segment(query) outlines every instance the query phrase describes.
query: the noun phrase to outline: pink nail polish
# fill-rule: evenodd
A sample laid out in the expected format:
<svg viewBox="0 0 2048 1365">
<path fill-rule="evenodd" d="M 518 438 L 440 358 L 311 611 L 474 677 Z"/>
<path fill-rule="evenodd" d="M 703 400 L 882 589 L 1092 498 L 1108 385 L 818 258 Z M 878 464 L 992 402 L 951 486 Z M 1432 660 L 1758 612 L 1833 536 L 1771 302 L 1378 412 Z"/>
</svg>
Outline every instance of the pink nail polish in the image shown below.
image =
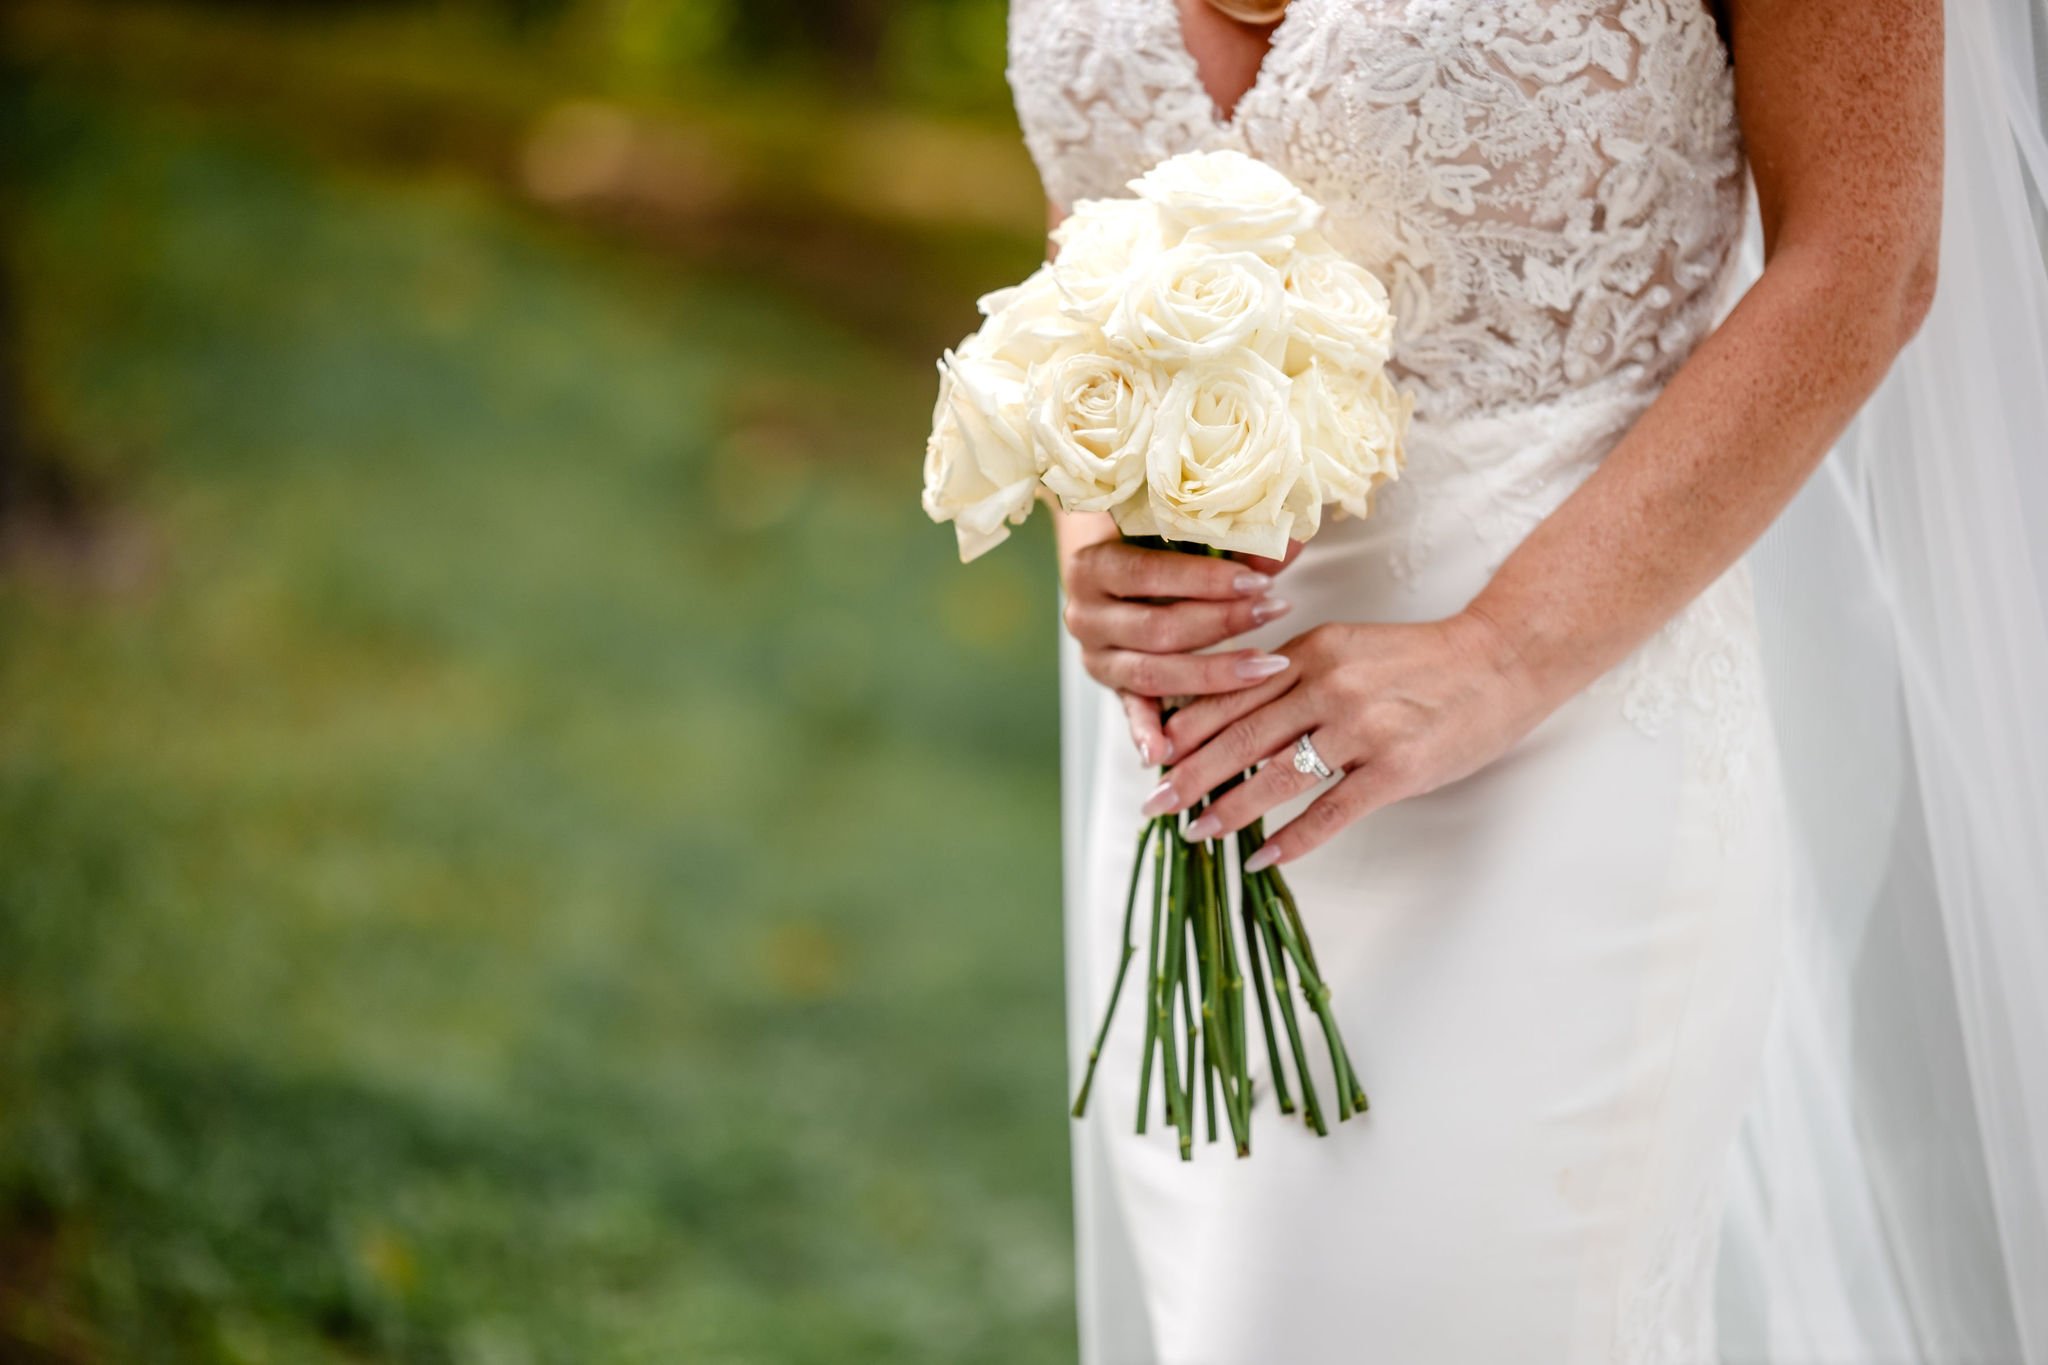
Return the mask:
<svg viewBox="0 0 2048 1365">
<path fill-rule="evenodd" d="M 1160 762 L 1172 764 L 1176 756 L 1176 747 L 1170 737 L 1165 737 L 1163 741 L 1164 745 L 1164 752 Z"/>
<path fill-rule="evenodd" d="M 1290 666 L 1290 661 L 1284 656 L 1265 654 L 1255 654 L 1240 660 L 1235 667 L 1239 678 L 1255 680 L 1274 676 Z"/>
<path fill-rule="evenodd" d="M 1277 619 L 1290 611 L 1293 604 L 1285 599 L 1274 597 L 1268 597 L 1255 605 L 1252 611 L 1252 617 L 1255 623 L 1262 624 Z"/>
<path fill-rule="evenodd" d="M 1247 571 L 1238 574 L 1233 581 L 1233 588 L 1241 594 L 1261 593 L 1272 584 L 1272 577 L 1262 573 Z"/>
<path fill-rule="evenodd" d="M 1278 851 L 1273 844 L 1264 844 L 1244 861 L 1243 870 L 1248 873 L 1255 873 L 1271 866 L 1279 859 Z"/>
<path fill-rule="evenodd" d="M 1141 739 L 1137 741 L 1137 747 L 1143 762 L 1149 766 L 1153 761 L 1149 742 Z"/>
<path fill-rule="evenodd" d="M 1205 814 L 1188 825 L 1184 833 L 1188 839 L 1196 841 L 1205 841 L 1216 837 L 1220 832 L 1220 823 L 1213 815 Z"/>
<path fill-rule="evenodd" d="M 1142 814 L 1149 816 L 1161 815 L 1175 808 L 1178 804 L 1171 782 L 1162 780 L 1153 790 L 1142 807 Z"/>
</svg>

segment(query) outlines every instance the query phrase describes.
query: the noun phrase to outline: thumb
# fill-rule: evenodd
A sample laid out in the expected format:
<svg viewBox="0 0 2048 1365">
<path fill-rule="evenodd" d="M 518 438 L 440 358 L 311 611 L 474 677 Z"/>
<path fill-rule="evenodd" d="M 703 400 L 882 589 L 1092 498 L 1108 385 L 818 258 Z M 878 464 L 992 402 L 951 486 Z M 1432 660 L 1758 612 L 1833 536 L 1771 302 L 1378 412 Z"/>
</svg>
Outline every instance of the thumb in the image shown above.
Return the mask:
<svg viewBox="0 0 2048 1365">
<path fill-rule="evenodd" d="M 1123 706 L 1134 745 L 1146 763 L 1154 765 L 1166 764 L 1172 760 L 1173 745 L 1166 736 L 1158 700 L 1120 691 L 1118 695 Z"/>
<path fill-rule="evenodd" d="M 1249 567 L 1266 574 L 1276 575 L 1294 561 L 1305 546 L 1306 541 L 1290 540 L 1287 551 L 1284 558 L 1276 559 L 1262 556 L 1242 555 L 1238 558 Z"/>
</svg>

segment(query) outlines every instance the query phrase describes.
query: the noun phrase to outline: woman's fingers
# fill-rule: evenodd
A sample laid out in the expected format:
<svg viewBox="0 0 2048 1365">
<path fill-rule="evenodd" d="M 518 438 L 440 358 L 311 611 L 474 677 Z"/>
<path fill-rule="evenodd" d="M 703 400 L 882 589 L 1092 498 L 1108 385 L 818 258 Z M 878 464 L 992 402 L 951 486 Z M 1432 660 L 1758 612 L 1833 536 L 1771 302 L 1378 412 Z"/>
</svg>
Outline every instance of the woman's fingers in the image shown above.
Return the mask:
<svg viewBox="0 0 2048 1365">
<path fill-rule="evenodd" d="M 1203 811 L 1187 828 L 1187 837 L 1204 841 L 1236 832 L 1284 802 L 1310 790 L 1325 780 L 1312 772 L 1304 774 L 1294 767 L 1290 745 L 1269 756 L 1254 774 Z M 1334 771 L 1344 766 L 1332 749 L 1334 741 L 1330 732 L 1326 730 L 1313 737 L 1320 755 Z"/>
<path fill-rule="evenodd" d="M 1285 556 L 1278 560 L 1260 556 L 1246 555 L 1242 562 L 1251 569 L 1271 575 L 1275 575 L 1292 563 L 1305 547 L 1306 541 L 1290 540 Z"/>
<path fill-rule="evenodd" d="M 1073 555 L 1068 581 L 1070 595 L 1162 599 L 1193 598 L 1217 600 L 1262 596 L 1271 585 L 1271 576 L 1228 559 L 1140 547 L 1117 541 L 1106 541 L 1083 547 Z"/>
<path fill-rule="evenodd" d="M 1224 600 L 1185 600 L 1159 606 L 1120 599 L 1070 598 L 1064 619 L 1068 630 L 1084 647 L 1132 649 L 1150 653 L 1178 653 L 1204 649 L 1284 616 L 1291 609 L 1286 600 L 1267 596 Z"/>
<path fill-rule="evenodd" d="M 1300 682 L 1297 674 L 1290 670 L 1259 686 L 1198 698 L 1178 708 L 1165 724 L 1167 738 L 1178 753 L 1192 753 L 1226 726 L 1267 704 Z"/>
<path fill-rule="evenodd" d="M 1355 768 L 1279 830 L 1268 835 L 1261 847 L 1243 864 L 1251 872 L 1292 861 L 1319 846 L 1350 823 L 1409 794 L 1409 788 L 1398 768 L 1367 761 Z"/>
<path fill-rule="evenodd" d="M 1142 547 L 1107 539 L 1075 551 L 1067 575 L 1066 627 L 1081 645 L 1089 674 L 1119 693 L 1134 744 L 1148 762 L 1165 763 L 1191 747 L 1167 729 L 1158 700 L 1165 697 L 1203 697 L 1260 688 L 1292 667 L 1287 657 L 1245 650 L 1224 654 L 1197 653 L 1284 616 L 1290 604 L 1268 595 L 1272 575 L 1294 558 L 1262 561 L 1257 569 L 1229 559 Z"/>
<path fill-rule="evenodd" d="M 1150 698 L 1196 695 L 1246 688 L 1283 672 L 1292 665 L 1285 657 L 1247 649 L 1218 654 L 1155 654 L 1119 649 L 1084 650 L 1084 662 L 1091 676 L 1114 689 Z"/>
<path fill-rule="evenodd" d="M 1173 747 L 1163 728 L 1160 705 L 1157 699 L 1120 691 L 1117 695 L 1124 708 L 1132 740 L 1142 759 L 1148 764 L 1162 764 L 1172 761 Z"/>
<path fill-rule="evenodd" d="M 1184 809 L 1231 777 L 1247 771 L 1318 726 L 1315 705 L 1305 689 L 1295 688 L 1229 725 L 1173 767 L 1142 811 L 1149 816 Z"/>
</svg>

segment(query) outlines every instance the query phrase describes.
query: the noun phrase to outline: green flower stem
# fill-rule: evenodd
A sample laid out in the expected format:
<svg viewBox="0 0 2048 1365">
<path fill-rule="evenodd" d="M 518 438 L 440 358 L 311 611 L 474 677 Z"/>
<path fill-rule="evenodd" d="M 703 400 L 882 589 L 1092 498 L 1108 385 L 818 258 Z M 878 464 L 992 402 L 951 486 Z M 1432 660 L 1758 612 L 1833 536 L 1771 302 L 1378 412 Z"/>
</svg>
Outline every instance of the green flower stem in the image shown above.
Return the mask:
<svg viewBox="0 0 2048 1365">
<path fill-rule="evenodd" d="M 1213 846 L 1212 866 L 1217 917 L 1215 926 L 1223 990 L 1222 1004 L 1228 1049 L 1225 1093 L 1233 1136 L 1240 1158 L 1250 1155 L 1250 1087 L 1242 970 L 1238 961 L 1229 896 L 1229 842 L 1218 839 Z"/>
<path fill-rule="evenodd" d="M 1295 958 L 1301 981 L 1301 993 L 1321 1023 L 1330 1055 L 1338 1094 L 1339 1121 L 1346 1119 L 1358 1108 L 1363 1092 L 1351 1073 L 1348 1056 L 1341 1042 L 1341 1034 L 1330 1006 L 1330 990 L 1323 981 L 1301 939 L 1284 917 L 1276 923 L 1283 943 Z"/>
<path fill-rule="evenodd" d="M 1160 834 L 1153 844 L 1153 882 L 1152 911 L 1148 948 L 1146 1026 L 1137 1101 L 1136 1133 L 1146 1133 L 1154 1055 L 1160 1044 L 1160 1018 L 1163 1013 L 1163 983 L 1160 948 L 1167 882 L 1167 847 L 1169 838 L 1164 829 L 1165 821 L 1161 819 L 1152 822 Z"/>
<path fill-rule="evenodd" d="M 1084 1076 L 1071 1112 L 1074 1118 L 1083 1117 L 1102 1048 L 1112 1022 L 1130 962 L 1136 951 L 1131 932 L 1145 853 L 1158 828 L 1158 820 L 1147 822 L 1139 834 L 1130 872 L 1122 928 L 1123 948 L 1107 1004 L 1087 1060 Z"/>
<path fill-rule="evenodd" d="M 1187 849 L 1170 821 L 1165 832 L 1172 846 L 1172 882 L 1167 937 L 1161 949 L 1168 963 L 1164 977 L 1161 1019 L 1164 1079 L 1170 1121 L 1176 1127 L 1182 1159 L 1190 1159 L 1192 1140 L 1192 1089 L 1182 1084 L 1178 1057 L 1177 1028 L 1173 1016 L 1176 997 L 1186 999 L 1185 952 L 1187 905 Z"/>
<path fill-rule="evenodd" d="M 1182 840 L 1181 880 L 1185 902 L 1182 932 L 1174 948 L 1180 960 L 1179 986 L 1186 1045 L 1184 1091 L 1187 1123 L 1182 1132 L 1183 1155 L 1189 1157 L 1195 1121 L 1194 1109 L 1198 1095 L 1201 1058 L 1199 1016 L 1194 1002 L 1195 986 L 1189 968 L 1188 957 L 1200 909 L 1191 848 Z M 1197 956 L 1193 966 L 1199 971 L 1201 964 Z M 1180 837 L 1176 827 L 1175 838 Z"/>
<path fill-rule="evenodd" d="M 1180 1052 L 1174 1027 L 1174 973 L 1178 968 L 1174 949 L 1182 915 L 1182 889 L 1180 885 L 1180 849 L 1176 848 L 1170 866 L 1175 875 L 1167 892 L 1167 933 L 1159 946 L 1164 967 L 1159 974 L 1159 1064 L 1162 1073 L 1159 1088 L 1165 1097 L 1165 1121 L 1177 1130 L 1182 1127 L 1182 1092 L 1180 1088 Z"/>
<path fill-rule="evenodd" d="M 1224 916 L 1222 903 L 1218 895 L 1221 882 L 1214 843 L 1205 844 L 1204 869 L 1208 877 L 1208 912 L 1205 926 L 1209 953 L 1208 978 L 1212 984 L 1212 997 L 1207 1009 L 1207 1026 L 1212 1039 L 1211 1052 L 1212 1083 L 1221 1090 L 1222 1113 L 1234 1129 L 1234 1100 L 1232 1090 L 1236 1073 L 1234 1041 L 1232 1034 L 1230 995 L 1223 943 Z"/>
<path fill-rule="evenodd" d="M 1262 1033 L 1269 1061 L 1269 1069 L 1279 1111 L 1283 1114 L 1294 1113 L 1294 1103 L 1285 1077 L 1262 957 L 1262 938 L 1256 910 L 1256 893 L 1240 877 L 1241 898 L 1239 907 L 1249 968 L 1262 1026 Z M 1250 851 L 1247 834 L 1241 830 L 1236 838 L 1239 867 Z"/>
<path fill-rule="evenodd" d="M 1217 1074 L 1219 1062 L 1217 1045 L 1220 1022 L 1217 1011 L 1219 988 L 1217 969 L 1218 957 L 1213 940 L 1214 904 L 1214 882 L 1208 844 L 1193 844 L 1194 860 L 1193 888 L 1197 899 L 1197 912 L 1193 918 L 1196 959 L 1201 973 L 1200 994 L 1200 1013 L 1202 1044 L 1202 1082 L 1207 1140 L 1212 1143 L 1217 1140 L 1216 1107 Z"/>
<path fill-rule="evenodd" d="M 1278 917 L 1265 882 L 1255 875 L 1244 884 L 1254 899 L 1273 979 L 1276 1002 L 1288 1037 L 1302 1091 L 1305 1118 L 1317 1136 L 1326 1136 L 1328 1131 L 1313 1080 L 1294 1007 L 1287 963 L 1278 928 Z"/>
<path fill-rule="evenodd" d="M 1314 1002 L 1323 1025 L 1327 1042 L 1342 1085 L 1346 1087 L 1351 1108 L 1357 1112 L 1365 1112 L 1369 1106 L 1367 1097 L 1358 1078 L 1334 1015 L 1329 985 L 1320 979 L 1319 969 L 1315 969 L 1313 952 L 1289 888 L 1274 870 L 1274 875 L 1280 895 L 1289 908 L 1296 935 L 1312 970 L 1317 971 L 1317 996 Z"/>
<path fill-rule="evenodd" d="M 1292 930 L 1309 969 L 1320 977 L 1320 969 L 1316 962 L 1305 926 L 1290 888 L 1277 869 L 1268 869 L 1259 875 L 1267 877 L 1280 905 L 1284 908 L 1286 919 Z"/>
</svg>

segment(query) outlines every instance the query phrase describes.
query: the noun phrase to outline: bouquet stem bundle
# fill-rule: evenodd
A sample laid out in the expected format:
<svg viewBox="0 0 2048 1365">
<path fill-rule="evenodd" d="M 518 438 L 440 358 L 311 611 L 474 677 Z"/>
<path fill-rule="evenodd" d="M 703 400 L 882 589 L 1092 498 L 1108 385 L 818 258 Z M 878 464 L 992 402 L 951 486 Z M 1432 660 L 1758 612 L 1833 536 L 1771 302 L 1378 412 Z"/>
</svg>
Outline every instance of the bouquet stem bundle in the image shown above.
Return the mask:
<svg viewBox="0 0 2048 1365">
<path fill-rule="evenodd" d="M 1296 1112 L 1282 1053 L 1281 1032 L 1299 1085 L 1304 1118 L 1319 1137 L 1329 1132 L 1294 999 L 1296 990 L 1322 1031 L 1334 1078 L 1338 1121 L 1367 1110 L 1367 1097 L 1355 1074 L 1293 895 L 1277 868 L 1245 874 L 1241 865 L 1264 841 L 1259 822 L 1230 838 L 1191 842 L 1183 836 L 1181 815 L 1149 819 L 1139 833 L 1127 890 L 1120 962 L 1071 1113 L 1084 1116 L 1105 1040 L 1136 950 L 1134 931 L 1141 892 L 1148 884 L 1151 928 L 1147 963 L 1145 1039 L 1138 1088 L 1136 1132 L 1146 1133 L 1156 1066 L 1166 1121 L 1178 1131 L 1182 1159 L 1191 1159 L 1199 1099 L 1207 1141 L 1219 1140 L 1219 1105 L 1239 1156 L 1250 1155 L 1250 1042 L 1245 988 L 1249 977 L 1277 1102 L 1282 1114 Z"/>
<path fill-rule="evenodd" d="M 1058 254 L 1018 284 L 978 300 L 985 321 L 943 357 L 924 469 L 923 507 L 935 521 L 953 524 L 963 562 L 978 558 L 1006 538 L 1043 498 L 1072 513 L 1107 513 L 1126 539 L 1172 551 L 1277 558 L 1316 535 L 1326 514 L 1370 517 L 1375 489 L 1399 475 L 1413 402 L 1389 372 L 1396 321 L 1384 283 L 1319 231 L 1326 211 L 1280 171 L 1239 151 L 1221 150 L 1171 156 L 1128 183 L 1129 198 L 1080 199 L 1051 235 Z M 1214 1141 L 1221 1107 L 1241 1155 L 1249 1154 L 1252 1089 L 1245 983 L 1248 968 L 1280 1109 L 1295 1110 L 1273 1013 L 1279 1012 L 1308 1124 L 1327 1133 L 1294 993 L 1321 1026 L 1334 1074 L 1338 1120 L 1366 1108 L 1293 897 L 1276 869 L 1246 875 L 1242 864 L 1264 839 L 1256 826 L 1230 839 L 1190 843 L 1177 817 L 1150 821 L 1141 833 L 1125 910 L 1124 955 L 1073 1112 L 1083 1116 L 1103 1041 L 1137 947 L 1132 935 L 1142 885 L 1150 885 L 1151 929 L 1138 1131 L 1146 1129 L 1154 1071 L 1184 1157 L 1191 1155 L 1197 1103 Z"/>
<path fill-rule="evenodd" d="M 1329 1128 L 1308 1061 L 1309 1050 L 1294 1002 L 1295 990 L 1320 1027 L 1333 1074 L 1339 1122 L 1367 1109 L 1367 1097 L 1354 1071 L 1293 894 L 1277 867 L 1246 874 L 1243 863 L 1264 843 L 1263 820 L 1225 838 L 1190 842 L 1182 825 L 1245 778 L 1242 774 L 1211 793 L 1188 812 L 1154 817 L 1140 829 L 1128 879 L 1120 959 L 1071 1114 L 1084 1116 L 1102 1050 L 1136 950 L 1134 931 L 1141 891 L 1149 885 L 1150 929 L 1146 974 L 1145 1035 L 1138 1087 L 1136 1132 L 1146 1133 L 1156 1065 L 1166 1121 L 1177 1130 L 1182 1159 L 1192 1160 L 1198 1095 L 1208 1142 L 1219 1140 L 1219 1102 L 1239 1157 L 1250 1156 L 1252 1088 L 1245 988 L 1248 971 L 1277 1103 L 1283 1115 L 1296 1112 L 1273 1014 L 1280 1016 L 1307 1123 L 1319 1137 Z"/>
</svg>

